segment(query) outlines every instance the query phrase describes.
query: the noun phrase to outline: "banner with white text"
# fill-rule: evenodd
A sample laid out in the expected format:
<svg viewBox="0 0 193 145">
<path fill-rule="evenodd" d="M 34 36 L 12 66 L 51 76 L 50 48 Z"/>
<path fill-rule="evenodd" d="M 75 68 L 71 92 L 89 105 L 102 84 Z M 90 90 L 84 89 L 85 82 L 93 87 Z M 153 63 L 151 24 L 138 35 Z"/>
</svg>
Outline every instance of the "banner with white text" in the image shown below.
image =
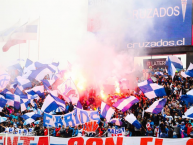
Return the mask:
<svg viewBox="0 0 193 145">
<path fill-rule="evenodd" d="M 177 139 L 166 139 L 151 137 L 115 137 L 101 138 L 97 138 L 81 137 L 69 138 L 47 137 L 39 136 L 41 137 L 35 136 L 13 136 L 8 135 L 7 139 L 6 136 L 0 136 L 0 144 L 5 145 L 30 145 L 75 145 L 73 144 L 82 145 L 93 145 L 94 141 L 97 145 L 142 145 L 173 145 L 171 144 L 180 145 L 193 145 L 193 139 L 189 138 Z"/>
</svg>

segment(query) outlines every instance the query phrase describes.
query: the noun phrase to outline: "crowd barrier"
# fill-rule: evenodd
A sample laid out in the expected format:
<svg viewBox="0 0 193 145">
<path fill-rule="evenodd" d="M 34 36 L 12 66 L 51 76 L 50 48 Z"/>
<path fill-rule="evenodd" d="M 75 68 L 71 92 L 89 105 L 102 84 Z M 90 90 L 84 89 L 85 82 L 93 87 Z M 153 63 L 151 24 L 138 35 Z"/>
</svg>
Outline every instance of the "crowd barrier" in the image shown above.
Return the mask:
<svg viewBox="0 0 193 145">
<path fill-rule="evenodd" d="M 168 139 L 167 138 L 161 139 L 163 138 L 149 137 L 117 137 L 97 138 L 82 137 L 66 138 L 55 137 L 49 136 L 51 137 L 45 136 L 24 136 L 6 135 L 1 135 L 0 138 L 0 144 L 3 145 L 50 145 L 193 145 L 193 139 L 191 138 Z"/>
</svg>

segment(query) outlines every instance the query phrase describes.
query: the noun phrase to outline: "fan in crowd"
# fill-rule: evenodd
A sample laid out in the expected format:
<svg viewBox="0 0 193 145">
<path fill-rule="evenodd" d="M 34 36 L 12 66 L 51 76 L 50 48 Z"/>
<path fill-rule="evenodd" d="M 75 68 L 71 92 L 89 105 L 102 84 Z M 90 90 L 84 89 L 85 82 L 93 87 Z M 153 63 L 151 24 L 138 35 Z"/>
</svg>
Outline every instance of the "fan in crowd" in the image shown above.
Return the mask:
<svg viewBox="0 0 193 145">
<path fill-rule="evenodd" d="M 99 94 L 98 96 L 94 89 L 90 89 L 89 93 L 80 96 L 80 102 L 84 110 L 98 111 L 100 115 L 100 121 L 99 126 L 95 132 L 87 132 L 83 130 L 83 125 L 81 124 L 73 127 L 71 126 L 43 126 L 43 113 L 41 109 L 47 96 L 51 93 L 46 90 L 43 92 L 43 96 L 40 95 L 32 101 L 28 102 L 26 109 L 22 109 L 8 103 L 3 107 L 0 113 L 1 117 L 6 117 L 8 121 L 0 122 L 0 132 L 4 133 L 20 135 L 39 136 L 46 136 L 48 135 L 58 137 L 64 137 L 66 138 L 79 136 L 98 137 L 110 137 L 109 129 L 114 129 L 125 128 L 124 137 L 137 136 L 152 136 L 164 138 L 181 138 L 188 137 L 193 135 L 193 120 L 190 118 L 182 118 L 185 113 L 193 104 L 187 102 L 181 99 L 181 96 L 187 94 L 193 87 L 193 77 L 183 77 L 180 72 L 175 74 L 173 77 L 168 74 L 165 69 L 156 70 L 152 69 L 149 73 L 149 78 L 154 78 L 154 82 L 163 87 L 167 95 L 161 97 L 167 101 L 159 113 L 143 111 L 148 109 L 154 102 L 159 100 L 159 97 L 149 99 L 146 95 L 140 88 L 141 87 L 136 87 L 135 90 L 128 90 L 123 93 L 119 93 L 109 94 L 105 101 Z M 131 108 L 123 111 L 113 106 L 115 102 L 130 96 L 135 96 L 139 101 L 138 103 L 134 103 Z M 110 117 L 120 120 L 122 123 L 120 124 L 113 123 L 111 122 L 107 122 L 106 118 L 101 115 L 101 102 L 104 102 L 110 106 L 115 110 L 114 114 Z M 58 115 L 63 115 L 73 111 L 77 107 L 71 103 L 73 102 L 66 101 L 61 95 L 57 96 L 57 97 L 65 102 L 65 110 L 59 111 L 54 111 L 50 113 Z M 126 116 L 131 113 L 135 116 L 140 123 L 142 127 L 138 128 L 130 123 L 126 120 Z M 33 113 L 41 115 L 34 120 L 35 121 L 28 124 L 24 116 L 27 113 Z M 32 86 L 29 88 L 25 88 L 28 90 L 36 86 L 46 86 L 43 82 L 32 81 Z M 13 88 L 10 86 L 5 89 L 0 91 L 1 96 L 3 96 L 6 90 L 12 92 Z M 143 81 L 138 78 L 136 80 L 137 84 Z M 44 81 L 49 79 L 49 77 L 45 76 Z M 52 88 L 51 84 L 50 86 L 45 87 Z M 22 93 L 26 93 L 23 89 Z M 157 71 L 162 72 L 158 74 Z"/>
</svg>

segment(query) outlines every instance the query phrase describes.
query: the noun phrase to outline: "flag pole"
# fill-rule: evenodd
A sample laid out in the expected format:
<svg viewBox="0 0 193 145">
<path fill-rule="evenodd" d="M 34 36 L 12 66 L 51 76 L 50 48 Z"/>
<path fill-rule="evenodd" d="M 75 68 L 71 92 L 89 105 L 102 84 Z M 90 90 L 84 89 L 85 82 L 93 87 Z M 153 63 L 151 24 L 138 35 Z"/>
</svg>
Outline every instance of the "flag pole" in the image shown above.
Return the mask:
<svg viewBox="0 0 193 145">
<path fill-rule="evenodd" d="M 19 45 L 19 62 L 20 60 L 20 43 Z"/>
<path fill-rule="evenodd" d="M 39 59 L 39 55 L 40 51 L 39 53 L 40 49 L 40 15 L 39 17 L 39 23 L 38 30 L 39 28 L 38 32 L 39 30 L 38 34 L 39 32 L 38 37 L 38 61 Z"/>
<path fill-rule="evenodd" d="M 28 40 L 28 57 L 29 59 L 30 51 L 30 40 Z"/>
</svg>

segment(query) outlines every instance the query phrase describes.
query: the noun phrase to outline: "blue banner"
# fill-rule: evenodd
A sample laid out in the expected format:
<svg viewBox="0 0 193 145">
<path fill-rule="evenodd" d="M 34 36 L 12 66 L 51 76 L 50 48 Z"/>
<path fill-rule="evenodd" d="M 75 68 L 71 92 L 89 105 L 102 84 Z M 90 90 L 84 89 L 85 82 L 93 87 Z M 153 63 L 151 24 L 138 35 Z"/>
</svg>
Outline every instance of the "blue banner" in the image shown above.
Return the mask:
<svg viewBox="0 0 193 145">
<path fill-rule="evenodd" d="M 92 32 L 100 32 L 101 30 L 99 27 L 105 24 L 110 26 L 107 21 L 113 21 L 110 18 L 113 13 L 118 21 L 123 21 L 120 25 L 127 28 L 124 33 L 123 41 L 121 45 L 122 46 L 129 49 L 138 48 L 162 47 L 191 45 L 192 37 L 192 0 L 148 0 L 144 1 L 140 0 L 118 0 L 120 1 L 112 0 L 89 0 L 88 23 L 88 30 Z M 106 14 L 108 11 L 104 11 L 104 14 L 100 5 L 103 5 L 107 10 L 111 11 L 108 6 L 117 8 L 114 12 L 110 12 Z M 116 17 L 116 13 L 122 18 Z M 105 16 L 106 21 L 103 19 L 105 14 Z M 122 10 L 118 7 L 122 6 Z M 122 11 L 121 15 L 118 11 Z M 124 17 L 121 16 L 124 14 Z M 125 19 L 124 21 L 121 19 Z M 115 30 L 113 29 L 111 32 Z M 113 22 L 116 23 L 116 21 Z"/>
<path fill-rule="evenodd" d="M 125 128 L 124 127 L 117 129 L 109 128 L 108 131 L 111 135 L 112 136 L 124 136 L 125 132 Z"/>
<path fill-rule="evenodd" d="M 64 115 L 52 115 L 44 113 L 43 121 L 43 125 L 46 126 L 52 127 L 52 126 L 56 127 L 64 125 L 66 128 L 66 126 L 70 126 L 72 127 L 76 126 L 80 124 L 83 124 L 90 121 L 95 121 L 99 122 L 100 121 L 100 117 L 98 111 L 88 111 L 80 109 L 76 109 L 71 112 Z"/>
</svg>

